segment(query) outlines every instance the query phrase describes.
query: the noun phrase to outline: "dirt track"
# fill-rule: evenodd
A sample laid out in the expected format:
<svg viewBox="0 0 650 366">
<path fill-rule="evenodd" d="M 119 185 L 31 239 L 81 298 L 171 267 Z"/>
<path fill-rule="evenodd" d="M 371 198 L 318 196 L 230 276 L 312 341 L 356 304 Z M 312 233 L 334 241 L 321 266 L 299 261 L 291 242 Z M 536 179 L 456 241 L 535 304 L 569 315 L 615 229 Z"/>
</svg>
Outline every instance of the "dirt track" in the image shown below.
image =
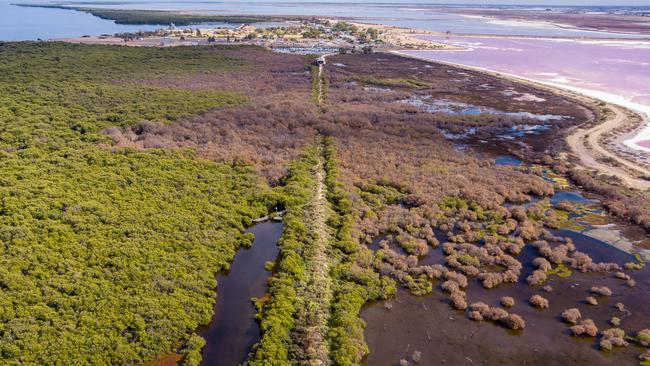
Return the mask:
<svg viewBox="0 0 650 366">
<path fill-rule="evenodd" d="M 322 146 L 319 142 L 318 149 L 318 162 L 314 169 L 316 181 L 316 188 L 313 199 L 309 204 L 307 220 L 309 231 L 313 237 L 312 244 L 305 248 L 303 255 L 306 259 L 307 269 L 307 277 L 304 283 L 298 284 L 297 289 L 303 309 L 309 310 L 298 315 L 297 324 L 304 329 L 303 333 L 305 341 L 304 345 L 307 359 L 299 364 L 318 365 L 330 365 L 329 350 L 325 337 L 328 331 L 329 311 L 331 300 L 331 280 L 329 275 L 330 235 L 326 221 L 329 216 L 329 204 L 326 197 L 326 189 Z"/>
<path fill-rule="evenodd" d="M 566 138 L 568 145 L 581 161 L 584 167 L 594 169 L 604 174 L 614 175 L 620 178 L 625 185 L 639 189 L 646 189 L 650 188 L 650 181 L 638 178 L 639 175 L 643 175 L 650 176 L 650 170 L 614 154 L 603 147 L 600 142 L 602 135 L 618 127 L 626 122 L 627 116 L 624 110 L 620 107 L 609 104 L 608 108 L 613 112 L 613 116 L 609 118 L 604 122 L 591 128 L 582 128 L 578 129 Z M 602 162 L 602 158 L 606 158 L 616 161 L 620 166 L 609 164 Z"/>
</svg>

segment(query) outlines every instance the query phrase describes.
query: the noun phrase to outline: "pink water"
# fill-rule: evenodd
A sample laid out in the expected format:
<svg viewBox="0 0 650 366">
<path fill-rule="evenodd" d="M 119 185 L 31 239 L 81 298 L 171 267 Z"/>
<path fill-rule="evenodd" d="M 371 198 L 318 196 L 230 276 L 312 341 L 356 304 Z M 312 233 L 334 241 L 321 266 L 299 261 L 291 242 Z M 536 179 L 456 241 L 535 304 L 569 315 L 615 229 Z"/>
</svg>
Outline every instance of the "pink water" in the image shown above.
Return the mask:
<svg viewBox="0 0 650 366">
<path fill-rule="evenodd" d="M 650 109 L 650 41 L 580 41 L 553 39 L 469 37 L 454 36 L 421 36 L 427 39 L 468 47 L 470 51 L 404 51 L 403 53 L 425 58 L 484 68 L 544 82 L 601 92 L 622 97 L 626 101 L 641 105 L 640 110 Z M 648 148 L 650 142 L 646 142 L 642 145 L 635 141 L 638 146 Z"/>
</svg>

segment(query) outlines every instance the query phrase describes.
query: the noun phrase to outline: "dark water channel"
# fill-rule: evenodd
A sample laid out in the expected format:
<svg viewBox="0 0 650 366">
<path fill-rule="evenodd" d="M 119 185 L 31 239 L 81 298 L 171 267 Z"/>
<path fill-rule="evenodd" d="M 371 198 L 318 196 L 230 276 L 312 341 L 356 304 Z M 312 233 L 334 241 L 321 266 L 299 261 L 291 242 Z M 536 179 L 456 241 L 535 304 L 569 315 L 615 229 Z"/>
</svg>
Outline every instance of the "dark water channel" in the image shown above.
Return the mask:
<svg viewBox="0 0 650 366">
<path fill-rule="evenodd" d="M 203 359 L 202 366 L 236 366 L 241 364 L 246 360 L 254 344 L 260 339 L 260 330 L 255 318 L 256 311 L 251 300 L 254 297 L 261 297 L 267 292 L 267 281 L 272 272 L 265 270 L 265 261 L 275 261 L 279 251 L 276 244 L 282 234 L 283 224 L 275 222 L 266 222 L 254 226 L 247 231 L 256 235 L 251 248 L 241 250 L 236 254 L 229 271 L 220 273 L 217 278 L 218 285 L 217 289 L 218 295 L 215 307 L 215 316 L 207 328 L 199 334 L 207 341 L 202 353 Z"/>
</svg>

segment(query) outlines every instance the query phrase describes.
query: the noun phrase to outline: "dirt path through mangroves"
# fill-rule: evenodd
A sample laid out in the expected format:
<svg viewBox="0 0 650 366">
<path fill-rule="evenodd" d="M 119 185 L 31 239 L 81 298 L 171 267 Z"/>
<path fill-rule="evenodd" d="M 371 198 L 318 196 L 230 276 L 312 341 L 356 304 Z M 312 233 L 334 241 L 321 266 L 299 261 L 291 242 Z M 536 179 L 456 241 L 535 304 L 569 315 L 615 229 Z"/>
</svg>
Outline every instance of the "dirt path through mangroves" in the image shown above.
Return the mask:
<svg viewBox="0 0 650 366">
<path fill-rule="evenodd" d="M 313 169 L 317 183 L 313 198 L 307 210 L 308 214 L 306 222 L 312 238 L 312 243 L 306 247 L 303 255 L 306 261 L 307 272 L 305 281 L 297 285 L 298 300 L 303 303 L 297 308 L 302 310 L 297 314 L 296 325 L 296 332 L 300 333 L 296 339 L 302 339 L 301 347 L 304 351 L 305 359 L 301 360 L 300 365 L 330 365 L 329 349 L 326 337 L 328 331 L 329 309 L 332 297 L 330 272 L 330 246 L 331 236 L 328 228 L 327 221 L 331 209 L 327 200 L 325 178 L 323 150 L 322 142 L 318 142 L 318 161 Z"/>
</svg>

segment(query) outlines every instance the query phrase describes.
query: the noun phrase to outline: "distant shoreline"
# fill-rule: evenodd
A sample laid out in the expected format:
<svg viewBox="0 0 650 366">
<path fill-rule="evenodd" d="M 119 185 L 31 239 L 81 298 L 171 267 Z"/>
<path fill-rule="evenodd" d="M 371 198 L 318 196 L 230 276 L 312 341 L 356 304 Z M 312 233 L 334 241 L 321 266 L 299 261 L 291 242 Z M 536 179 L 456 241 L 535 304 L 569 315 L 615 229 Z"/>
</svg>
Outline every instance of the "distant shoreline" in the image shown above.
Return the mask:
<svg viewBox="0 0 650 366">
<path fill-rule="evenodd" d="M 58 9 L 84 12 L 105 20 L 110 20 L 122 25 L 156 25 L 161 26 L 173 24 L 179 26 L 199 25 L 209 23 L 246 23 L 250 24 L 263 22 L 286 21 L 296 21 L 325 18 L 351 21 L 358 23 L 373 24 L 357 17 L 345 17 L 325 15 L 265 15 L 241 14 L 215 15 L 207 11 L 193 10 L 153 10 L 131 9 L 118 9 L 87 6 L 79 6 L 74 3 L 44 4 L 32 3 L 11 3 L 11 5 L 23 7 Z M 539 24 L 551 27 L 584 31 L 614 34 L 618 36 L 629 36 L 629 38 L 615 37 L 617 39 L 627 39 L 634 40 L 645 39 L 650 40 L 650 32 L 624 32 L 614 29 L 607 29 L 583 27 L 563 23 L 544 20 L 519 18 L 515 19 L 508 18 L 502 19 L 493 15 L 484 15 L 472 13 L 470 8 L 460 6 L 445 8 L 431 8 L 438 11 L 468 17 L 521 24 Z M 607 40 L 612 38 L 593 36 L 559 36 L 500 34 L 468 33 L 452 33 L 457 36 L 496 37 L 514 37 L 537 38 Z M 442 32 L 425 31 L 430 34 L 446 34 Z M 491 8 L 485 8 L 480 11 L 495 10 Z M 410 28 L 417 32 L 417 28 Z"/>
<path fill-rule="evenodd" d="M 83 12 L 87 13 L 102 19 L 114 21 L 116 24 L 129 25 L 150 25 L 167 26 L 173 24 L 179 26 L 199 25 L 209 23 L 257 23 L 264 22 L 305 20 L 316 18 L 311 16 L 287 16 L 265 15 L 215 15 L 195 13 L 188 11 L 154 10 L 118 9 L 113 9 L 71 6 L 51 4 L 38 4 L 12 3 L 11 5 L 23 7 L 55 9 L 59 9 Z"/>
<path fill-rule="evenodd" d="M 462 33 L 449 33 L 430 31 L 425 31 L 418 29 L 412 29 L 415 31 L 415 35 L 432 35 L 456 37 L 490 38 L 521 39 L 538 39 L 561 40 L 581 41 L 610 42 L 650 42 L 650 34 L 645 38 L 630 38 L 614 37 L 610 38 L 606 37 L 585 37 L 577 36 L 529 35 L 492 34 Z"/>
<path fill-rule="evenodd" d="M 466 5 L 454 8 L 454 14 L 483 18 L 501 22 L 509 22 L 536 23 L 542 25 L 559 27 L 560 28 L 633 35 L 650 35 L 650 22 L 647 16 L 642 16 L 632 13 L 626 14 L 577 12 L 527 9 L 506 9 L 495 7 L 479 7 Z"/>
</svg>

